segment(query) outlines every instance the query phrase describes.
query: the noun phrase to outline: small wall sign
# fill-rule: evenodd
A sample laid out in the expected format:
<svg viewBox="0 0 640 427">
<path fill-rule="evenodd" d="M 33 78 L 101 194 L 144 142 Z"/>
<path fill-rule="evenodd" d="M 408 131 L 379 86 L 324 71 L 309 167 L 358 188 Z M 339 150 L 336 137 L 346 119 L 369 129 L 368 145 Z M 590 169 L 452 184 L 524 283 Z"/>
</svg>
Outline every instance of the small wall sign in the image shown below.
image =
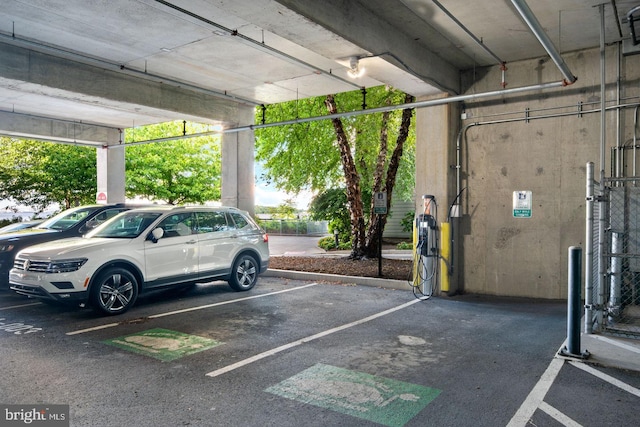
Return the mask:
<svg viewBox="0 0 640 427">
<path fill-rule="evenodd" d="M 532 214 L 532 191 L 513 191 L 513 217 L 518 218 L 531 218 Z"/>
</svg>

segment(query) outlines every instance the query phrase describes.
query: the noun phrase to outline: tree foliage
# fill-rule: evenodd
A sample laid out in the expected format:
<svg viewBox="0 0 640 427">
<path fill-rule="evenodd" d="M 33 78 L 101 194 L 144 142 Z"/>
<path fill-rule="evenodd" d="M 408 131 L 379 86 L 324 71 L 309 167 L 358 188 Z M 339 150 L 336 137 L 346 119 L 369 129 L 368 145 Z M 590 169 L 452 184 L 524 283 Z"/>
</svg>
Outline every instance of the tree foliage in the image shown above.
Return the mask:
<svg viewBox="0 0 640 427">
<path fill-rule="evenodd" d="M 67 208 L 73 205 L 94 202 L 96 193 L 96 150 L 92 148 L 2 137 L 0 141 L 0 198 L 13 200 L 18 203 L 31 206 L 38 211 L 53 203 L 58 203 Z"/>
<path fill-rule="evenodd" d="M 126 147 L 126 196 L 131 197 L 139 196 L 154 200 L 161 200 L 171 204 L 198 203 L 220 199 L 221 189 L 220 185 L 221 161 L 220 138 L 216 136 L 205 136 L 195 138 L 137 145 Z M 137 141 L 148 140 L 181 135 L 184 131 L 182 122 L 170 122 L 127 130 L 127 139 Z M 190 124 L 186 132 L 190 134 L 205 131 L 204 127 L 200 125 Z"/>
<path fill-rule="evenodd" d="M 334 128 L 330 120 L 322 120 L 285 126 L 277 126 L 256 130 L 256 159 L 264 165 L 265 171 L 262 178 L 284 191 L 295 194 L 303 190 L 309 190 L 318 193 L 331 188 L 344 187 L 345 183 Z M 364 191 L 370 194 L 379 146 L 383 117 L 380 113 L 341 118 L 345 132 L 353 143 L 351 148 Z M 320 96 L 266 106 L 265 115 L 266 123 L 271 123 L 301 118 L 327 115 L 325 96 Z M 414 129 L 412 126 L 397 173 L 397 196 L 404 200 L 413 199 L 414 178 L 415 140 Z M 372 108 L 403 103 L 405 93 L 381 86 L 367 89 L 366 100 L 367 108 Z M 340 112 L 362 110 L 363 96 L 361 90 L 333 95 Z M 388 139 L 392 141 L 391 148 L 395 147 L 402 114 L 395 110 L 388 119 Z M 262 119 L 262 112 L 258 110 L 256 117 L 259 123 Z"/>
<path fill-rule="evenodd" d="M 2 137 L 0 141 L 0 198 L 7 199 L 41 210 L 54 202 L 66 208 L 74 205 L 95 203 L 97 184 L 96 148 Z M 219 136 L 210 136 L 189 139 L 129 146 L 125 150 L 126 170 L 126 196 L 131 197 L 141 196 L 152 200 L 161 200 L 171 203 L 201 203 L 220 198 L 221 155 Z M 202 125 L 190 124 L 186 130 L 181 121 L 127 130 L 129 139 L 139 141 L 182 135 L 184 129 L 191 134 L 207 130 Z"/>
<path fill-rule="evenodd" d="M 415 137 L 411 122 L 412 110 L 398 111 L 345 117 L 284 126 L 271 127 L 256 131 L 257 159 L 263 162 L 266 171 L 265 178 L 281 189 L 293 193 L 308 189 L 319 193 L 329 188 L 343 188 L 349 212 L 352 243 L 352 257 L 376 256 L 378 227 L 384 227 L 386 217 L 377 215 L 364 216 L 373 202 L 370 195 L 377 191 L 386 191 L 390 205 L 393 191 L 405 201 L 413 197 Z M 413 101 L 413 96 L 383 86 L 367 89 L 365 98 L 363 92 L 352 92 L 294 101 L 267 107 L 264 117 L 268 123 L 307 117 L 360 110 L 365 100 L 368 107 L 376 107 L 400 104 Z"/>
</svg>

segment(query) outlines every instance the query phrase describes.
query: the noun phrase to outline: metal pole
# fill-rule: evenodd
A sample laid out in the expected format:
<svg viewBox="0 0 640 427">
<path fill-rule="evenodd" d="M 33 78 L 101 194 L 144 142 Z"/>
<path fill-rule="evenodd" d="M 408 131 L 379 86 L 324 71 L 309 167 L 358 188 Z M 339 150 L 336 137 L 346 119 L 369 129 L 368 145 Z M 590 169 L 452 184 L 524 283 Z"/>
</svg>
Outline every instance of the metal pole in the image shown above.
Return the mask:
<svg viewBox="0 0 640 427">
<path fill-rule="evenodd" d="M 381 223 L 381 217 L 382 216 L 378 215 L 378 267 L 378 277 L 382 277 L 382 241 L 383 235 Z"/>
<path fill-rule="evenodd" d="M 604 304 L 605 294 L 605 279 L 606 275 L 605 246 L 606 212 L 606 203 L 604 199 L 605 189 L 606 123 L 606 74 L 605 61 L 606 57 L 605 50 L 605 27 L 604 4 L 599 5 L 600 19 L 600 70 L 601 76 L 600 87 L 601 105 L 600 128 L 600 141 L 599 178 L 600 180 L 599 187 L 598 232 L 598 269 L 597 273 L 598 293 L 596 304 L 599 308 L 597 312 L 598 322 L 600 328 L 603 324 L 603 313 L 602 308 Z"/>
<path fill-rule="evenodd" d="M 593 333 L 593 277 L 594 247 L 593 242 L 594 218 L 593 214 L 594 206 L 594 162 L 588 162 L 586 166 L 587 175 L 586 178 L 586 219 L 585 242 L 586 249 L 585 258 L 585 307 L 584 330 L 587 335 Z"/>
<path fill-rule="evenodd" d="M 567 331 L 567 344 L 560 352 L 561 355 L 566 356 L 584 358 L 589 356 L 589 352 L 581 353 L 580 332 L 580 323 L 581 309 L 580 305 L 581 299 L 581 286 L 582 252 L 581 247 L 571 246 L 568 252 L 568 308 Z"/>
</svg>

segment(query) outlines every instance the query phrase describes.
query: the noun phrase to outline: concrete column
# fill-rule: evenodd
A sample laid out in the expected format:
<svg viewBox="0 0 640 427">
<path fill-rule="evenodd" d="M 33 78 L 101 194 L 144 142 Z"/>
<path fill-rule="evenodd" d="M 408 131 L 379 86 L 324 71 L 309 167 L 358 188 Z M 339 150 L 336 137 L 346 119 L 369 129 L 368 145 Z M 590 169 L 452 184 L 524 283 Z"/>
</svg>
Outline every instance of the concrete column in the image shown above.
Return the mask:
<svg viewBox="0 0 640 427">
<path fill-rule="evenodd" d="M 458 124 L 458 107 L 452 104 L 416 109 L 416 183 L 415 187 L 416 195 L 416 213 L 422 213 L 423 204 L 421 196 L 425 194 L 435 195 L 437 204 L 437 223 L 447 222 L 448 210 L 456 195 L 455 180 L 455 146 Z M 459 289 L 458 261 L 459 245 L 457 237 L 453 249 L 454 273 L 450 278 L 450 294 Z M 457 235 L 458 221 L 454 220 L 454 227 L 453 232 Z M 440 271 L 441 275 L 446 273 Z M 423 98 L 427 100 L 432 98 Z"/>
<path fill-rule="evenodd" d="M 124 145 L 120 145 L 120 135 L 118 131 L 114 129 L 109 138 L 114 142 L 110 144 L 110 149 L 105 146 L 97 148 L 97 193 L 96 197 L 98 203 L 125 203 L 125 150 Z M 102 198 L 106 195 L 106 199 Z"/>
<path fill-rule="evenodd" d="M 222 141 L 222 162 L 221 201 L 223 205 L 236 207 L 249 212 L 252 217 L 255 213 L 255 202 L 254 198 L 255 188 L 254 163 L 255 147 L 254 131 L 249 131 L 223 134 Z M 254 108 L 244 108 L 239 110 L 238 122 L 242 124 L 252 123 L 254 119 Z"/>
</svg>

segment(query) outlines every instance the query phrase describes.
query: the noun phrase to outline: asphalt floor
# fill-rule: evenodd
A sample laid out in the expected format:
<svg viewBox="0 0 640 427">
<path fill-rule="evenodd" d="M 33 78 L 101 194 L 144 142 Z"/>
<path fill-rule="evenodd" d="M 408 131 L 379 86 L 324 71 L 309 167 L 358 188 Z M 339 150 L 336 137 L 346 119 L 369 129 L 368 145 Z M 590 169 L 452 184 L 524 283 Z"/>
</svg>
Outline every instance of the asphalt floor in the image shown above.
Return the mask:
<svg viewBox="0 0 640 427">
<path fill-rule="evenodd" d="M 557 356 L 566 339 L 566 305 L 558 302 L 486 297 L 470 295 L 417 299 L 406 282 L 393 288 L 347 281 L 294 279 L 273 272 L 260 278 L 254 290 L 236 294 L 223 282 L 201 285 L 179 292 L 165 292 L 144 297 L 126 314 L 104 318 L 87 309 L 49 305 L 6 292 L 0 293 L 0 406 L 68 405 L 71 426 L 374 426 L 581 426 L 640 425 L 640 370 L 611 366 L 601 363 L 604 355 L 596 346 L 589 349 L 594 358 L 587 362 Z M 597 341 L 582 344 L 615 347 L 635 354 L 636 343 L 598 336 Z"/>
</svg>

